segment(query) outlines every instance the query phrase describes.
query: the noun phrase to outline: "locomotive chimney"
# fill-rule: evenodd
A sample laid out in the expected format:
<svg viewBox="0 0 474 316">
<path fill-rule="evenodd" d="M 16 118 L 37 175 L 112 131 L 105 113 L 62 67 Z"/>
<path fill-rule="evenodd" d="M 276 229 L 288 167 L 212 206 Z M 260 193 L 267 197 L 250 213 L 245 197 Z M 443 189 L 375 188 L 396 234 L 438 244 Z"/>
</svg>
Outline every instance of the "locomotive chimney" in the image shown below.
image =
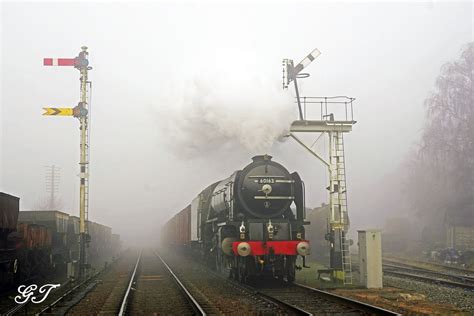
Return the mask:
<svg viewBox="0 0 474 316">
<path fill-rule="evenodd" d="M 255 162 L 265 160 L 270 161 L 272 157 L 273 156 L 271 156 L 267 154 L 263 155 L 259 155 L 255 156 L 252 158 L 253 162 Z"/>
</svg>

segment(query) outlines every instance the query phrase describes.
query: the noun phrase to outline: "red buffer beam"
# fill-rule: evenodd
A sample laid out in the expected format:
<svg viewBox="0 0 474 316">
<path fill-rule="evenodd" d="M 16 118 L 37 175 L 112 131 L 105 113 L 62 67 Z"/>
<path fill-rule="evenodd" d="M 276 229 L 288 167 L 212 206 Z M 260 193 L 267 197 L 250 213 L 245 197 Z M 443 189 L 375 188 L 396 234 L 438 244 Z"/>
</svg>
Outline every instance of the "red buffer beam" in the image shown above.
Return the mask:
<svg viewBox="0 0 474 316">
<path fill-rule="evenodd" d="M 75 66 L 76 64 L 76 58 L 44 58 L 43 63 L 44 66 Z"/>
</svg>

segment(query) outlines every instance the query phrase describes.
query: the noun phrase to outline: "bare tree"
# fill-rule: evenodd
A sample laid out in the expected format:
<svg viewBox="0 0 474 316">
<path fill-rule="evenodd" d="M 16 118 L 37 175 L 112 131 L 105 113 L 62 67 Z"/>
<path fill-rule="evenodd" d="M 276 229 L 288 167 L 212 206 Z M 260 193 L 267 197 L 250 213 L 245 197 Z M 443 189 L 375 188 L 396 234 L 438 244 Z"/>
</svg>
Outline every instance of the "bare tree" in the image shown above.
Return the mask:
<svg viewBox="0 0 474 316">
<path fill-rule="evenodd" d="M 408 171 L 404 190 L 412 206 L 421 216 L 434 217 L 443 215 L 447 212 L 451 214 L 456 213 L 458 209 L 474 203 L 474 93 L 473 84 L 474 62 L 474 43 L 468 43 L 458 60 L 444 65 L 436 82 L 436 90 L 425 102 L 427 114 L 427 122 L 425 126 L 420 144 L 415 149 L 406 165 Z"/>
</svg>

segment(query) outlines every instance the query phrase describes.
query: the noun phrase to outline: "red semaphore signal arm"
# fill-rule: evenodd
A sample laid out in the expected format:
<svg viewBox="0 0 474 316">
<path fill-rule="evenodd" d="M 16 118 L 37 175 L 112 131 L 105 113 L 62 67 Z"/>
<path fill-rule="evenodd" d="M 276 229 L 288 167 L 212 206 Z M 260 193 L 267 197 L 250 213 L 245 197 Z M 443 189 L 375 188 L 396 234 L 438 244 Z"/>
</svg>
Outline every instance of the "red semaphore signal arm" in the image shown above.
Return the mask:
<svg viewBox="0 0 474 316">
<path fill-rule="evenodd" d="M 75 58 L 44 58 L 43 63 L 44 66 L 75 66 L 76 60 Z"/>
</svg>

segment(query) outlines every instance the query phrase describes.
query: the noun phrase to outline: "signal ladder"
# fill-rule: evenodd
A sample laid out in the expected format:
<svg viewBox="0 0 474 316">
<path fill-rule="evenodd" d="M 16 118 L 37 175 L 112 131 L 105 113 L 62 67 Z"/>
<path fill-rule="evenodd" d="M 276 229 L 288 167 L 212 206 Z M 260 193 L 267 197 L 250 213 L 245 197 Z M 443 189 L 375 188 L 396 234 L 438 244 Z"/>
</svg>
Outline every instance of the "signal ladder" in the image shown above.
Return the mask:
<svg viewBox="0 0 474 316">
<path fill-rule="evenodd" d="M 89 144 L 90 142 L 89 135 L 88 120 L 86 117 L 86 122 L 84 127 L 87 129 L 85 130 L 86 136 L 86 142 L 85 161 L 84 168 L 86 177 L 85 178 L 84 190 L 85 198 L 85 207 L 84 205 L 85 213 L 85 233 L 88 234 L 88 219 L 89 197 L 89 162 L 90 148 Z"/>
<path fill-rule="evenodd" d="M 338 220 L 340 224 L 339 235 L 339 239 L 341 244 L 342 264 L 342 269 L 344 274 L 343 281 L 344 284 L 352 284 L 352 272 L 351 259 L 349 247 L 350 246 L 349 241 L 346 237 L 345 228 L 349 226 L 348 219 L 347 201 L 346 192 L 345 163 L 344 152 L 344 145 L 343 132 L 333 132 L 332 135 L 334 146 L 334 150 L 332 151 L 330 159 L 331 167 L 335 172 L 332 173 L 333 190 L 332 194 L 333 196 L 332 200 L 334 209 L 339 211 Z"/>
</svg>

